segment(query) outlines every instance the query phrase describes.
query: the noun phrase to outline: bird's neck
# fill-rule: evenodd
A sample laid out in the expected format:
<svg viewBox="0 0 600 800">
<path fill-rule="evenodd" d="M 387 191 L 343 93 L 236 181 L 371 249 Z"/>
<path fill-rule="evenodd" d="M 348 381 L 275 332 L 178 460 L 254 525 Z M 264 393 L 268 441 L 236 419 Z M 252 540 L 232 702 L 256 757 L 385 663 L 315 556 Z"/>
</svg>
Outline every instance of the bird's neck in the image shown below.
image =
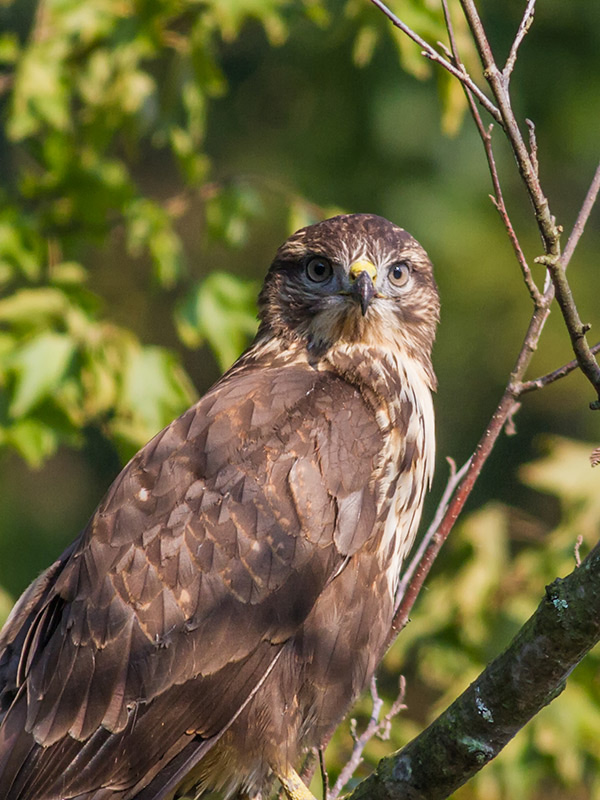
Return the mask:
<svg viewBox="0 0 600 800">
<path fill-rule="evenodd" d="M 252 368 L 267 365 L 271 368 L 301 366 L 319 371 L 333 372 L 358 388 L 364 398 L 380 416 L 381 409 L 385 409 L 384 415 L 392 427 L 403 427 L 407 401 L 419 413 L 419 417 L 425 420 L 427 428 L 432 428 L 433 408 L 431 395 L 436 383 L 430 359 L 426 357 L 417 359 L 411 352 L 401 348 L 370 344 L 341 342 L 317 353 L 301 339 L 283 340 L 276 336 L 259 335 L 252 346 L 235 366 Z"/>
</svg>

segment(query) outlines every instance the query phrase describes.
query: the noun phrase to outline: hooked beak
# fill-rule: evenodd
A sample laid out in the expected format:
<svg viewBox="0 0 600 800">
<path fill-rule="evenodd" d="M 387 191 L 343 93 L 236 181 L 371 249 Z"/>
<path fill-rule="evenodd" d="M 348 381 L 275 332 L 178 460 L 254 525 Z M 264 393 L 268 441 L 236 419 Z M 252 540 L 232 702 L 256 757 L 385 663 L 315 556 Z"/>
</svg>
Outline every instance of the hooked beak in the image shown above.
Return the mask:
<svg viewBox="0 0 600 800">
<path fill-rule="evenodd" d="M 370 261 L 362 260 L 354 263 L 351 267 L 349 273 L 351 284 L 351 294 L 359 301 L 363 316 L 365 316 L 370 303 L 376 292 L 374 282 L 377 276 L 377 272 L 375 267 Z"/>
</svg>

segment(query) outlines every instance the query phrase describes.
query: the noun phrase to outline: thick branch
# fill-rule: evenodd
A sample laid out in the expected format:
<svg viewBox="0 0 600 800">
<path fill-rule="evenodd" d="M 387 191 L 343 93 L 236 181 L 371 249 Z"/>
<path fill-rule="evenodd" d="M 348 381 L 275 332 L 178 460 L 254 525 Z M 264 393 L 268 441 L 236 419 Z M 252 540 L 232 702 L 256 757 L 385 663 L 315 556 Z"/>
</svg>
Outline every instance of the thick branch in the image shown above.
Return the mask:
<svg viewBox="0 0 600 800">
<path fill-rule="evenodd" d="M 583 657 L 600 639 L 600 543 L 570 575 L 551 584 L 537 610 L 519 632 L 511 644 L 450 707 L 421 734 L 400 751 L 382 760 L 373 774 L 359 785 L 349 798 L 357 800 L 442 800 L 462 785 L 496 755 L 530 719 L 561 692 L 570 673 Z"/>
</svg>

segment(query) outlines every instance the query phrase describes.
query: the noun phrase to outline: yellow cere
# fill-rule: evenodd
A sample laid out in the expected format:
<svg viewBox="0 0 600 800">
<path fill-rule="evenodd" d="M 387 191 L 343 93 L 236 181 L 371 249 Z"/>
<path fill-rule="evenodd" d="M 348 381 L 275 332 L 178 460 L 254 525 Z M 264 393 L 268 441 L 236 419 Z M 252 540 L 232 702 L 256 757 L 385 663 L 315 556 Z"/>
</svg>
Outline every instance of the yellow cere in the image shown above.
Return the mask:
<svg viewBox="0 0 600 800">
<path fill-rule="evenodd" d="M 376 279 L 377 273 L 375 265 L 371 262 L 367 260 L 358 260 L 351 265 L 349 272 L 351 280 L 356 280 L 362 272 L 367 272 L 373 281 Z"/>
</svg>

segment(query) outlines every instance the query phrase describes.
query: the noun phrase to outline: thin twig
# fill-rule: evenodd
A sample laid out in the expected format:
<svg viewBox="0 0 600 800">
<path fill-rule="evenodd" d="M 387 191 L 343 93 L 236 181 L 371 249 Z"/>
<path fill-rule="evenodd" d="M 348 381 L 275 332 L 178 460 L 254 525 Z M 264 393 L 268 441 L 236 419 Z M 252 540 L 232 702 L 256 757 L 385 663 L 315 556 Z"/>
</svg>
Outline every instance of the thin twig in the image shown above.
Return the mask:
<svg viewBox="0 0 600 800">
<path fill-rule="evenodd" d="M 549 373 L 534 379 L 526 381 L 513 387 L 519 396 L 545 387 L 550 384 L 566 376 L 579 367 L 579 362 L 575 359 Z M 600 352 L 600 342 L 590 348 L 591 352 L 595 354 Z"/>
<path fill-rule="evenodd" d="M 470 89 L 481 104 L 499 124 L 503 124 L 499 111 L 486 95 L 473 81 L 464 68 L 457 67 L 445 58 L 428 43 L 394 14 L 381 0 L 369 0 L 387 16 L 394 26 L 398 28 L 422 48 L 422 55 L 432 61 L 436 62 Z"/>
<path fill-rule="evenodd" d="M 350 757 L 342 769 L 330 794 L 328 800 L 336 800 L 362 761 L 363 752 L 368 742 L 376 736 L 383 738 L 388 738 L 391 721 L 397 714 L 406 709 L 405 700 L 406 681 L 402 675 L 399 681 L 399 692 L 387 715 L 380 721 L 380 716 L 383 705 L 383 701 L 378 694 L 376 679 L 372 678 L 370 686 L 370 692 L 372 700 L 372 709 L 369 721 L 363 733 L 359 736 L 356 730 L 356 719 L 351 719 L 351 733 L 354 743 L 353 749 Z"/>
<path fill-rule="evenodd" d="M 474 38 L 484 69 L 484 73 L 495 99 L 503 121 L 503 126 L 517 162 L 522 177 L 534 208 L 537 222 L 544 246 L 545 254 L 536 260 L 547 267 L 551 276 L 557 300 L 572 343 L 573 350 L 582 370 L 596 391 L 598 399 L 590 404 L 591 409 L 600 409 L 600 367 L 590 351 L 585 334 L 589 328 L 582 324 L 560 256 L 560 239 L 561 231 L 550 211 L 548 202 L 542 190 L 537 172 L 520 130 L 512 109 L 507 82 L 497 66 L 483 26 L 473 0 L 459 0 Z"/>
<path fill-rule="evenodd" d="M 465 474 L 471 460 L 467 460 L 457 472 L 455 460 L 446 456 L 450 469 L 450 473 L 443 493 L 438 505 L 434 516 L 415 553 L 403 574 L 396 591 L 396 611 L 399 606 L 414 575 L 419 566 L 428 547 L 435 536 L 446 511 L 451 498 L 457 486 Z"/>
<path fill-rule="evenodd" d="M 529 266 L 511 221 L 505 204 L 492 146 L 492 124 L 486 130 L 472 95 L 467 86 L 463 82 L 462 86 L 465 93 L 469 108 L 483 144 L 495 194 L 491 198 L 503 222 L 522 272 L 525 283 L 536 307 L 543 303 L 542 296 L 534 280 Z M 455 63 L 460 66 L 462 65 L 447 1 L 442 0 L 442 7 L 451 47 L 452 57 Z"/>
<path fill-rule="evenodd" d="M 573 350 L 582 371 L 596 390 L 598 399 L 590 403 L 590 408 L 594 410 L 600 410 L 600 366 L 590 348 L 585 335 L 591 326 L 582 322 L 573 297 L 572 291 L 559 257 L 547 256 L 542 256 L 535 259 L 539 263 L 544 264 L 550 272 L 555 290 L 557 301 L 560 307 L 571 341 Z"/>
<path fill-rule="evenodd" d="M 574 555 L 576 567 L 581 567 L 581 557 L 580 550 L 583 543 L 583 537 L 580 533 L 577 537 L 574 547 Z"/>
<path fill-rule="evenodd" d="M 329 800 L 330 797 L 329 792 L 329 777 L 326 768 L 324 758 L 324 750 L 321 746 L 318 750 L 318 755 L 322 784 L 322 794 L 323 800 Z"/>
<path fill-rule="evenodd" d="M 565 270 L 584 230 L 588 219 L 597 199 L 600 189 L 600 163 L 599 163 L 583 203 L 572 231 L 569 237 L 561 258 L 561 264 Z"/>
<path fill-rule="evenodd" d="M 514 40 L 511 47 L 505 66 L 502 72 L 504 80 L 507 85 L 515 65 L 519 48 L 533 22 L 535 5 L 536 0 L 529 0 L 521 22 Z"/>
<path fill-rule="evenodd" d="M 531 161 L 536 175 L 539 180 L 539 173 L 538 150 L 537 140 L 534 122 L 526 117 L 525 121 L 528 127 L 529 135 L 529 149 Z"/>
<path fill-rule="evenodd" d="M 484 68 L 484 74 L 496 101 L 501 117 L 503 126 L 517 162 L 522 177 L 534 206 L 536 217 L 544 243 L 546 254 L 558 257 L 560 253 L 560 232 L 549 210 L 548 202 L 543 192 L 529 153 L 513 112 L 506 82 L 496 63 L 484 28 L 473 0 L 459 0 L 471 31 Z"/>
</svg>

